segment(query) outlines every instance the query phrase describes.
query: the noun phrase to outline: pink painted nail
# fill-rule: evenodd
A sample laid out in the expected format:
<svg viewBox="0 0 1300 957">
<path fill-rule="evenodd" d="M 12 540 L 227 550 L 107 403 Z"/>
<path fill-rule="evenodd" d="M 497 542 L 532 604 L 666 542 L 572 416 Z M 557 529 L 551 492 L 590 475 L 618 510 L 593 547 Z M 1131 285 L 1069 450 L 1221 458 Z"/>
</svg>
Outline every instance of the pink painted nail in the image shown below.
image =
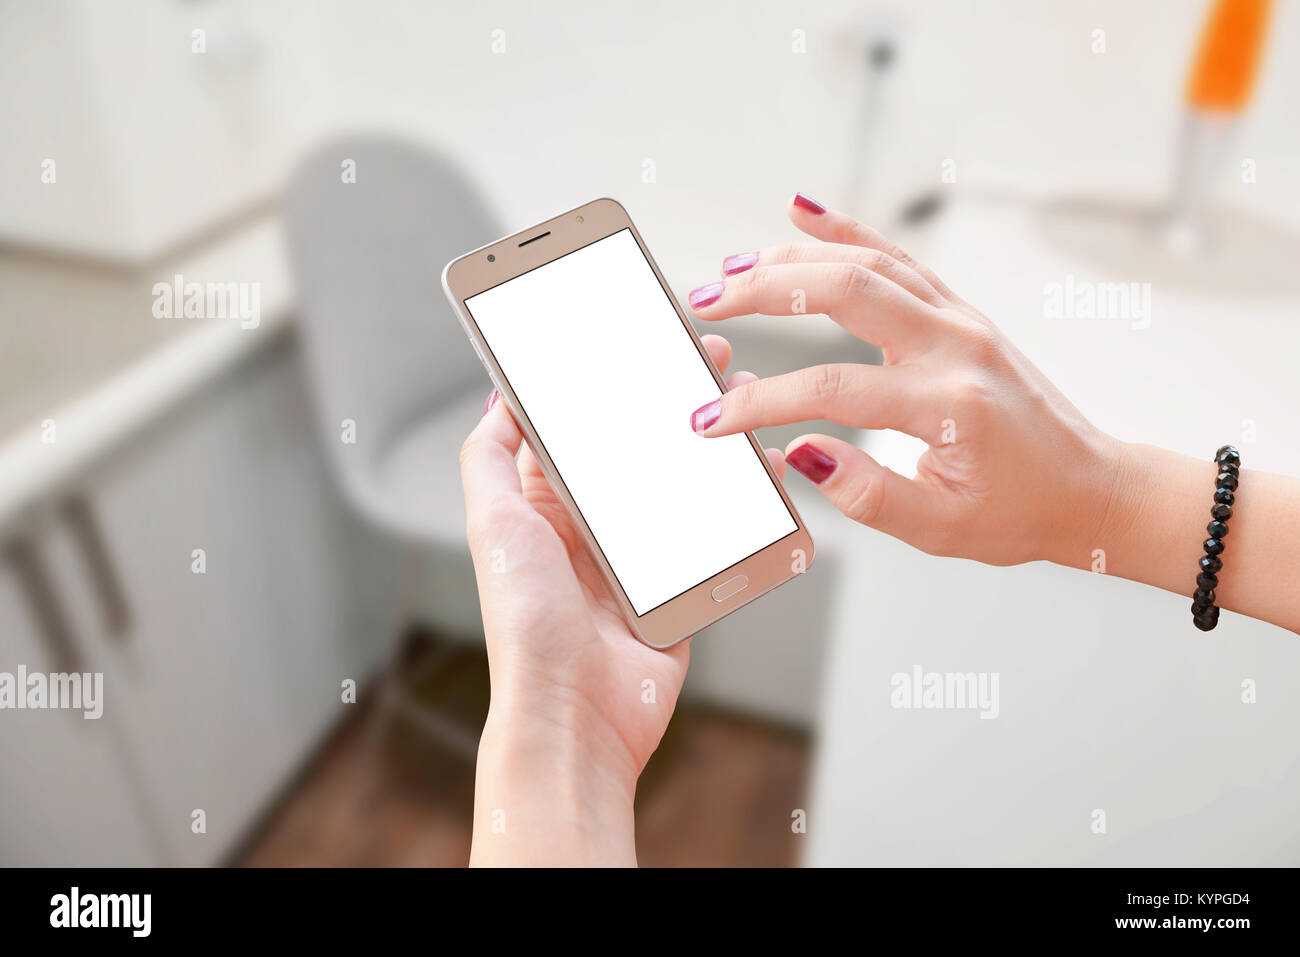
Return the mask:
<svg viewBox="0 0 1300 957">
<path fill-rule="evenodd" d="M 487 414 L 491 409 L 493 407 L 499 396 L 499 391 L 494 388 L 488 397 L 484 405 L 483 414 Z"/>
<path fill-rule="evenodd" d="M 804 443 L 796 448 L 786 455 L 786 461 L 789 465 L 802 474 L 815 484 L 820 484 L 834 472 L 838 464 L 835 460 L 813 446 L 809 443 Z"/>
<path fill-rule="evenodd" d="M 801 193 L 797 192 L 793 199 L 793 204 L 814 214 L 820 215 L 826 213 L 826 207 Z"/>
<path fill-rule="evenodd" d="M 691 416 L 691 425 L 693 430 L 698 433 L 707 429 L 719 420 L 721 412 L 721 400 L 717 399 L 697 409 Z"/>
<path fill-rule="evenodd" d="M 758 252 L 742 253 L 725 257 L 723 264 L 723 273 L 728 277 L 751 269 L 758 262 Z"/>
<path fill-rule="evenodd" d="M 689 295 L 688 300 L 692 308 L 701 308 L 712 304 L 720 298 L 726 285 L 722 282 L 714 282 L 694 289 Z"/>
</svg>

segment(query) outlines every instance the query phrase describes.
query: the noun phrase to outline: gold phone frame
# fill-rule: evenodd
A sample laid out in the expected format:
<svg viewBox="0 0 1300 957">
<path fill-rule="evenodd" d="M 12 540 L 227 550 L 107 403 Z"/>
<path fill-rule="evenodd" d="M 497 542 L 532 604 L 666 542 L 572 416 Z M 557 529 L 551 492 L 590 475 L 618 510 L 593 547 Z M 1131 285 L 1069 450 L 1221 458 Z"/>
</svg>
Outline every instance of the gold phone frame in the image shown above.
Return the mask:
<svg viewBox="0 0 1300 957">
<path fill-rule="evenodd" d="M 466 333 L 559 499 L 564 503 L 620 605 L 628 625 L 643 643 L 665 649 L 723 618 L 771 590 L 799 576 L 813 564 L 814 548 L 811 536 L 753 433 L 745 435 L 795 522 L 797 530 L 642 615 L 638 616 L 512 389 L 508 380 L 465 304 L 467 299 L 574 251 L 628 228 L 721 391 L 726 392 L 725 382 L 623 206 L 611 198 L 600 198 L 468 253 L 446 264 L 441 281 Z M 743 576 L 748 583 L 721 600 L 713 598 L 714 590 Z"/>
</svg>

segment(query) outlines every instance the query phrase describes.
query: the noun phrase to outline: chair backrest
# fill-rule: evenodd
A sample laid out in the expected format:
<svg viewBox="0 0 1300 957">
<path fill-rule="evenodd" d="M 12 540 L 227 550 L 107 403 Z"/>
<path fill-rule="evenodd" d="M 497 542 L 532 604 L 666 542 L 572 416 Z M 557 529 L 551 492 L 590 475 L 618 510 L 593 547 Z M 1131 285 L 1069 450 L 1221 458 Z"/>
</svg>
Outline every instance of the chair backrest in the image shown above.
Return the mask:
<svg viewBox="0 0 1300 957">
<path fill-rule="evenodd" d="M 453 257 L 502 235 L 475 188 L 453 164 L 430 151 L 393 137 L 353 136 L 336 140 L 316 150 L 300 165 L 286 193 L 285 216 L 291 262 L 298 294 L 300 334 L 320 428 L 331 457 L 347 478 L 357 468 L 371 465 L 405 424 L 463 392 L 483 372 L 441 288 L 441 269 Z M 341 440 L 344 420 L 355 421 L 355 443 L 350 447 Z"/>
</svg>

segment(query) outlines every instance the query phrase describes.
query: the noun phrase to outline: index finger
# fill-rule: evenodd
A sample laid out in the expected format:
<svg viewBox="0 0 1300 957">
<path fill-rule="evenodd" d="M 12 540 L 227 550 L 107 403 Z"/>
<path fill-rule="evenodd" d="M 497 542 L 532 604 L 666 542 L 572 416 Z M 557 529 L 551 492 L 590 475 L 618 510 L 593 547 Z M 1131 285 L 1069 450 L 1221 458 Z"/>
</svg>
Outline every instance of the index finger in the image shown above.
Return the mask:
<svg viewBox="0 0 1300 957">
<path fill-rule="evenodd" d="M 854 262 L 891 280 L 921 300 L 937 307 L 948 305 L 948 301 L 919 273 L 884 251 L 843 243 L 817 242 L 813 243 L 791 243 L 767 248 L 754 253 L 730 257 L 723 263 L 723 276 L 732 276 L 755 266 L 808 262 Z"/>
<path fill-rule="evenodd" d="M 881 233 L 844 213 L 825 206 L 797 192 L 791 199 L 787 211 L 792 223 L 800 230 L 817 239 L 827 242 L 853 245 L 879 251 L 895 259 L 923 277 L 933 288 L 950 302 L 957 303 L 963 301 L 953 293 L 932 269 L 922 264 Z"/>
<path fill-rule="evenodd" d="M 934 389 L 905 367 L 886 367 L 840 363 L 811 367 L 741 385 L 693 412 L 690 419 L 692 430 L 709 438 L 792 423 L 822 419 L 857 429 L 892 429 L 910 434 L 931 444 L 937 440 L 942 410 Z"/>
<path fill-rule="evenodd" d="M 687 299 L 696 316 L 708 322 L 747 314 L 782 315 L 826 314 L 854 335 L 883 347 L 901 351 L 907 344 L 923 338 L 937 311 L 884 276 L 852 262 L 807 262 L 761 266 L 693 290 Z"/>
</svg>

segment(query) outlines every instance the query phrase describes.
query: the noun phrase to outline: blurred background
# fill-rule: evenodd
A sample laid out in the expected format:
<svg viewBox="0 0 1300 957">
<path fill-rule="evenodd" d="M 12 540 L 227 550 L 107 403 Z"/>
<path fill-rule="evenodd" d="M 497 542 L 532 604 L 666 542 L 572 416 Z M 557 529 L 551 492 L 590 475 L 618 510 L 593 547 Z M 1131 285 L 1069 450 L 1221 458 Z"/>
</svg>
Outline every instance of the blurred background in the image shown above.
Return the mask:
<svg viewBox="0 0 1300 957">
<path fill-rule="evenodd" d="M 795 238 L 782 206 L 795 189 L 854 213 L 899 241 L 1002 327 L 1100 428 L 1202 457 L 1231 441 L 1250 467 L 1299 474 L 1300 244 L 1300 9 L 1256 0 L 824 2 L 608 4 L 3 0 L 0 20 L 0 671 L 104 673 L 104 713 L 0 710 L 0 864 L 463 865 L 468 859 L 474 752 L 489 694 L 477 605 L 463 534 L 456 452 L 490 387 L 438 287 L 443 263 L 459 253 L 603 194 L 624 203 L 678 294 L 716 277 L 723 256 Z M 685 700 L 638 790 L 639 858 L 648 865 L 1293 864 L 1300 862 L 1300 648 L 1293 634 L 1231 614 L 1208 636 L 1191 628 L 1184 598 L 1052 565 L 1000 569 L 929 557 L 842 519 L 796 477 L 791 488 L 820 548 L 812 573 L 695 638 Z M 827 360 L 878 361 L 878 354 L 823 318 L 729 320 L 736 367 L 767 375 Z M 892 708 L 891 676 L 916 670 L 998 675 L 999 716 Z M 920 449 L 892 432 L 848 436 L 908 475 Z"/>
</svg>

